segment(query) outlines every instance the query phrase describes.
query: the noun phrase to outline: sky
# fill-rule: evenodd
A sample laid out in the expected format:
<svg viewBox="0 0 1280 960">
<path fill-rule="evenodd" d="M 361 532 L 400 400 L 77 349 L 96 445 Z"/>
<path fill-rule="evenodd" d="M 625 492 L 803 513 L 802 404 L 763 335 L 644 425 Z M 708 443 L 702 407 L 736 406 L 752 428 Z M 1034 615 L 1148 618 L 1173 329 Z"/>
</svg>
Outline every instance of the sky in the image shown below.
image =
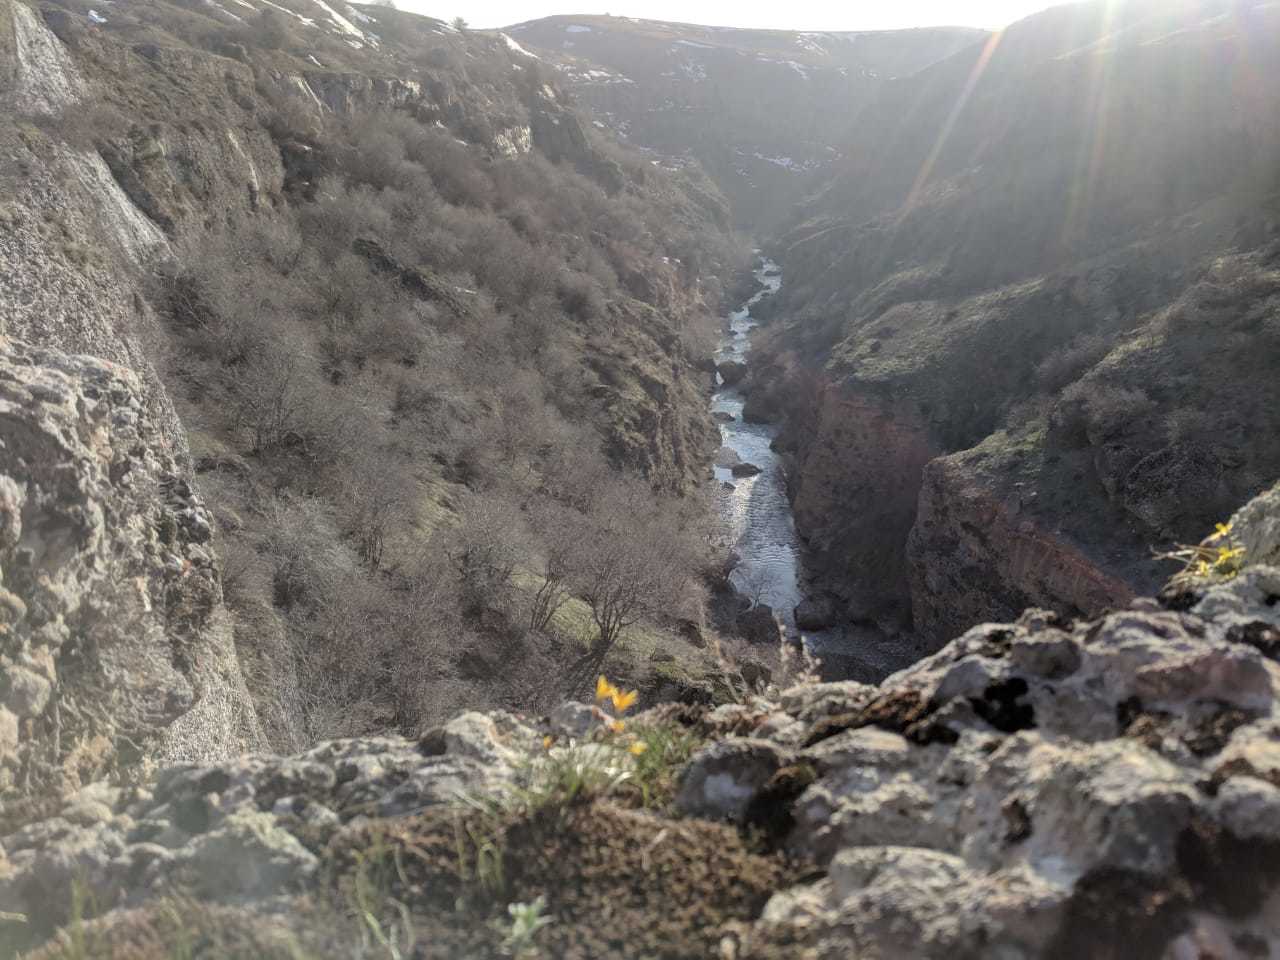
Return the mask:
<svg viewBox="0 0 1280 960">
<path fill-rule="evenodd" d="M 472 27 L 493 28 L 556 14 L 605 14 L 713 25 L 806 30 L 864 30 L 946 25 L 998 28 L 1063 0 L 790 0 L 786 2 L 745 2 L 741 0 L 396 0 L 400 8 L 448 20 L 461 15 Z"/>
</svg>

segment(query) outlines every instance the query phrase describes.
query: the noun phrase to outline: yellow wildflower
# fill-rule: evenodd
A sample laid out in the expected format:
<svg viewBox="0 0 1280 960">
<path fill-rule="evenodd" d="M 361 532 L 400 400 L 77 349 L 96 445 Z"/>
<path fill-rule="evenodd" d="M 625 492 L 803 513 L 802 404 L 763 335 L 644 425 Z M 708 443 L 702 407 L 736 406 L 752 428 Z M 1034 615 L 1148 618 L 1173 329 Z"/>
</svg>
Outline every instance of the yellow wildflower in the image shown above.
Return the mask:
<svg viewBox="0 0 1280 960">
<path fill-rule="evenodd" d="M 611 694 L 612 705 L 617 712 L 622 713 L 629 709 L 636 701 L 638 696 L 638 691 L 632 691 L 624 692 L 615 688 Z"/>
<path fill-rule="evenodd" d="M 622 733 L 625 729 L 626 724 L 623 720 L 617 719 L 615 720 L 611 720 L 608 724 L 609 729 L 615 734 Z"/>
<path fill-rule="evenodd" d="M 1217 564 L 1222 564 L 1226 563 L 1239 557 L 1244 555 L 1244 549 L 1240 547 L 1233 548 L 1223 547 L 1218 548 Z"/>
<path fill-rule="evenodd" d="M 596 694 L 596 699 L 600 701 L 606 700 L 616 696 L 619 692 L 617 688 L 610 683 L 605 676 L 601 675 L 597 679 Z"/>
<path fill-rule="evenodd" d="M 1209 538 L 1211 542 L 1217 540 L 1222 539 L 1229 536 L 1233 529 L 1233 523 L 1229 522 L 1225 524 L 1219 523 L 1215 525 L 1216 533 Z"/>
<path fill-rule="evenodd" d="M 638 756 L 644 753 L 649 748 L 646 742 L 638 741 L 629 746 L 629 752 L 633 755 Z"/>
<path fill-rule="evenodd" d="M 548 735 L 544 737 L 543 742 L 544 749 L 550 750 L 554 742 L 553 736 Z"/>
</svg>

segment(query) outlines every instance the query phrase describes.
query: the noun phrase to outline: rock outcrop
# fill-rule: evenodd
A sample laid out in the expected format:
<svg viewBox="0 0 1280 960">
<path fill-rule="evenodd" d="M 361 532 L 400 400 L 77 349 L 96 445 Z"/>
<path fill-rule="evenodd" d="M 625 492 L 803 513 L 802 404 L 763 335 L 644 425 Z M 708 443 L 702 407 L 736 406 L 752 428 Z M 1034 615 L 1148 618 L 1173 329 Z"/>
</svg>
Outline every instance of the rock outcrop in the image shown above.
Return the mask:
<svg viewBox="0 0 1280 960">
<path fill-rule="evenodd" d="M 908 539 L 907 564 L 914 628 L 928 638 L 952 636 L 983 620 L 1014 618 L 1027 607 L 1053 608 L 1068 616 L 1086 617 L 1127 605 L 1135 595 L 1131 582 L 1118 572 L 1108 572 L 1097 558 L 1091 556 L 1039 516 L 1034 489 L 1019 485 L 1006 495 L 981 466 L 983 446 L 974 451 L 936 459 L 926 466 L 915 521 Z M 1133 544 L 1133 554 L 1142 557 L 1141 545 Z"/>
<path fill-rule="evenodd" d="M 567 705 L 542 722 L 504 714 L 465 714 L 415 741 L 393 738 L 331 741 L 293 758 L 260 757 L 166 769 L 140 787 L 88 786 L 62 805 L 55 816 L 11 832 L 1 842 L 0 911 L 27 917 L 26 943 L 65 923 L 75 883 L 87 883 L 104 917 L 90 927 L 108 956 L 126 957 L 141 916 L 153 925 L 167 902 L 188 904 L 180 929 L 216 921 L 222 936 L 246 937 L 266 923 L 303 941 L 342 919 L 328 898 L 374 862 L 400 864 L 386 879 L 397 903 L 384 917 L 447 951 L 459 919 L 539 897 L 555 932 L 534 940 L 530 955 L 568 955 L 603 934 L 598 913 L 579 909 L 584 897 L 621 897 L 608 956 L 705 957 L 707 941 L 744 958 L 1000 956 L 1010 958 L 1264 956 L 1280 951 L 1280 698 L 1280 566 L 1249 562 L 1235 577 L 1188 579 L 1165 603 L 1145 599 L 1092 622 L 1071 623 L 1033 609 L 1012 623 L 977 626 L 934 655 L 874 686 L 851 682 L 800 685 L 719 708 L 660 706 L 632 719 L 617 746 L 614 720 L 595 706 Z M 1268 559 L 1275 545 L 1277 489 L 1238 513 L 1230 534 Z M 652 778 L 667 763 L 671 808 L 626 812 L 622 787 L 632 777 Z M 648 772 L 625 746 L 633 731 L 661 731 Z M 650 897 L 651 871 L 683 892 L 679 907 Z M 738 897 L 718 885 L 721 870 L 732 870 Z M 744 833 L 764 845 L 761 854 L 740 852 Z M 546 886 L 548 863 L 572 878 Z M 670 744 L 702 742 L 686 761 Z M 496 940 L 477 955 L 499 956 Z"/>
<path fill-rule="evenodd" d="M 320 862 L 314 851 L 356 818 L 399 816 L 435 805 L 456 803 L 461 796 L 493 794 L 519 779 L 516 767 L 531 751 L 539 735 L 510 716 L 465 714 L 420 742 L 375 738 L 325 743 L 292 758 L 252 756 L 205 766 L 169 767 L 143 789 L 93 785 L 73 795 L 53 818 L 29 826 L 4 838 L 7 871 L 0 872 L 0 911 L 33 919 L 27 938 L 36 940 L 67 920 L 75 883 L 87 884 L 103 909 L 133 907 L 169 889 L 188 885 L 205 902 L 246 903 L 304 889 L 315 880 Z"/>
<path fill-rule="evenodd" d="M 87 783 L 168 751 L 208 756 L 255 746 L 254 725 L 221 615 L 221 589 L 211 542 L 212 522 L 172 456 L 157 439 L 161 430 L 148 414 L 140 379 L 120 366 L 0 339 L 0 605 L 0 790 L 8 819 Z M 171 726 L 200 699 L 204 707 L 194 725 Z"/>
</svg>

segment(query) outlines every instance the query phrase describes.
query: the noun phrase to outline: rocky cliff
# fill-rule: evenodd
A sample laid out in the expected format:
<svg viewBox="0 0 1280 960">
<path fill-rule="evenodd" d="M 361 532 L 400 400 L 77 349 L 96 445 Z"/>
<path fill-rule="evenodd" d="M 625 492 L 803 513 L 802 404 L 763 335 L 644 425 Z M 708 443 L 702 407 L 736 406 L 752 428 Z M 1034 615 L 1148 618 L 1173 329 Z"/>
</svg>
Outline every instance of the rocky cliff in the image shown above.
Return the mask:
<svg viewBox="0 0 1280 960">
<path fill-rule="evenodd" d="M 784 417 L 800 528 L 813 544 L 821 579 L 849 601 L 850 616 L 914 623 L 923 642 L 936 644 L 975 620 L 1008 616 L 1030 602 L 1089 616 L 1157 585 L 1162 575 L 1149 550 L 1189 538 L 1274 480 L 1280 465 L 1269 439 L 1275 400 L 1274 264 L 1280 132 L 1274 124 L 1279 57 L 1274 9 L 1265 4 L 1127 4 L 1113 16 L 1099 4 L 1064 7 L 1018 23 L 989 43 L 889 85 L 863 114 L 840 167 L 811 200 L 809 214 L 777 246 L 788 277 L 748 382 L 758 414 Z"/>
<path fill-rule="evenodd" d="M 8 485 L 3 572 L 11 600 L 2 659 L 6 670 L 4 792 L 6 816 L 20 816 L 28 803 L 52 803 L 81 782 L 139 766 L 156 757 L 210 759 L 266 746 L 243 680 L 222 595 L 211 518 L 195 488 L 185 431 L 153 364 L 162 330 L 144 295 L 144 271 L 170 248 L 165 234 L 132 202 L 98 151 L 52 138 L 41 128 L 77 106 L 93 89 L 65 45 L 34 10 L 22 3 L 0 5 L 1 100 L 7 113 L 0 130 L 5 156 L 0 168 L 0 334 L 4 340 L 6 429 L 0 467 Z"/>
<path fill-rule="evenodd" d="M 419 957 L 479 956 L 686 957 L 1102 957 L 1265 956 L 1280 949 L 1276 899 L 1280 894 L 1280 767 L 1276 713 L 1280 683 L 1280 569 L 1264 562 L 1277 556 L 1277 489 L 1237 513 L 1228 536 L 1247 551 L 1230 574 L 1190 572 L 1162 602 L 1144 599 L 1099 620 L 1072 624 L 1034 609 L 1010 624 L 977 626 L 925 660 L 879 684 L 803 684 L 717 708 L 634 707 L 630 695 L 602 682 L 597 705 L 567 704 L 545 719 L 468 712 L 415 740 L 379 738 L 324 743 L 301 755 L 172 767 L 132 788 L 93 784 L 51 817 L 10 832 L 1 840 L 0 899 L 10 944 L 36 944 L 61 929 L 34 957 L 161 957 L 173 942 L 190 942 L 195 956 L 347 955 L 361 945 Z"/>
<path fill-rule="evenodd" d="M 8 823 L 57 802 L 60 796 L 102 776 L 137 777 L 139 765 L 156 756 L 212 759 L 265 745 L 241 678 L 222 598 L 209 516 L 178 461 L 162 445 L 139 378 L 123 367 L 0 339 L 0 415 L 5 443 L 0 454 L 2 603 L 0 794 Z"/>
</svg>

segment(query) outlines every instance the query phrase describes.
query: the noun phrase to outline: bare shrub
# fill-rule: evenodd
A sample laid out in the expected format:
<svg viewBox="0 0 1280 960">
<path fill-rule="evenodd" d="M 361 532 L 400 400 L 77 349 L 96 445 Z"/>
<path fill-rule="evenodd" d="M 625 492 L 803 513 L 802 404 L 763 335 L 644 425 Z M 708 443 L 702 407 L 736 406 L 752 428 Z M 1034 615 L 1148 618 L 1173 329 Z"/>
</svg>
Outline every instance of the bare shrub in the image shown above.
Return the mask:
<svg viewBox="0 0 1280 960">
<path fill-rule="evenodd" d="M 625 631 L 643 619 L 677 615 L 690 599 L 694 550 L 662 502 L 640 485 L 619 479 L 586 519 L 568 534 L 576 541 L 572 580 L 574 592 L 588 604 L 597 633 L 587 653 L 575 666 L 570 680 L 575 686 L 594 674 Z"/>
<path fill-rule="evenodd" d="M 263 518 L 264 532 L 263 551 L 272 566 L 273 604 L 284 609 L 314 605 L 331 593 L 339 579 L 356 565 L 341 544 L 337 529 L 329 513 L 319 501 L 307 499 L 276 501 L 268 506 Z"/>
<path fill-rule="evenodd" d="M 1037 379 L 1040 390 L 1049 393 L 1056 393 L 1077 380 L 1096 365 L 1109 353 L 1112 346 L 1112 338 L 1094 333 L 1082 335 L 1070 344 L 1041 361 L 1037 368 Z"/>
<path fill-rule="evenodd" d="M 407 523 L 412 481 L 401 457 L 386 449 L 365 449 L 357 461 L 347 464 L 341 484 L 344 507 L 343 512 L 345 530 L 354 543 L 360 560 L 372 570 L 377 570 L 382 565 L 388 537 L 394 529 Z"/>
<path fill-rule="evenodd" d="M 315 438 L 306 436 L 305 430 L 320 406 L 319 392 L 302 359 L 279 350 L 266 350 L 228 375 L 226 381 L 234 427 L 248 436 L 251 452 L 261 453 L 286 443 L 299 442 Z"/>
<path fill-rule="evenodd" d="M 500 497 L 469 495 L 460 507 L 461 523 L 446 535 L 443 550 L 453 564 L 458 575 L 463 609 L 477 616 L 491 610 L 505 610 L 508 604 L 515 571 L 528 560 L 528 537 L 524 521 L 517 507 Z"/>
<path fill-rule="evenodd" d="M 1081 447 L 1121 433 L 1129 426 L 1139 423 L 1155 409 L 1155 405 L 1144 391 L 1091 380 L 1080 380 L 1065 389 L 1053 409 L 1050 419 L 1050 427 L 1057 442 L 1068 447 Z"/>
<path fill-rule="evenodd" d="M 265 49 L 281 50 L 289 47 L 295 42 L 289 15 L 276 9 L 265 9 L 260 12 L 251 25 L 243 31 L 243 37 L 246 42 Z"/>
<path fill-rule="evenodd" d="M 591 278 L 582 274 L 572 273 L 563 273 L 557 281 L 556 293 L 565 312 L 579 320 L 587 321 L 604 316 L 608 305 L 598 284 Z"/>
<path fill-rule="evenodd" d="M 579 527 L 577 515 L 553 503 L 539 503 L 533 512 L 533 528 L 540 542 L 540 562 L 537 568 L 540 581 L 530 597 L 529 629 L 536 631 L 546 631 L 556 615 L 571 598 L 571 581 L 577 546 L 572 537 Z"/>
</svg>

